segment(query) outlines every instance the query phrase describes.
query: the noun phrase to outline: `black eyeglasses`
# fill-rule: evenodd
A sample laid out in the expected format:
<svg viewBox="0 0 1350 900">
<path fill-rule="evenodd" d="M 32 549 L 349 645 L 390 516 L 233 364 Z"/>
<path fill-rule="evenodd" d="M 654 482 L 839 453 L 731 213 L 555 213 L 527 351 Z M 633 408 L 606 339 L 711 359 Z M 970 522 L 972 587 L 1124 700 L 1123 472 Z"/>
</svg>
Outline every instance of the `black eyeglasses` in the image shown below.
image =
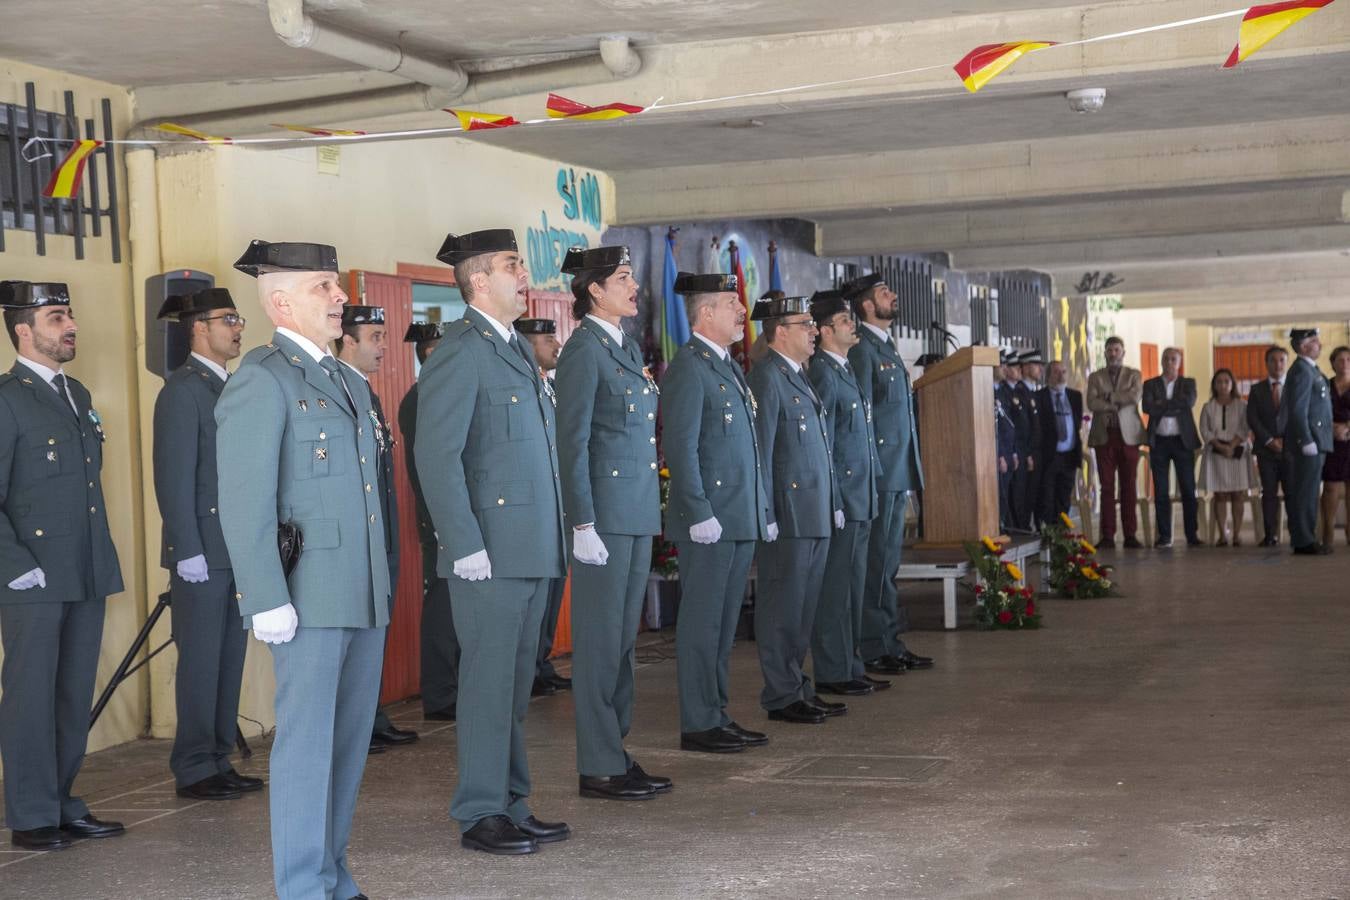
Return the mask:
<svg viewBox="0 0 1350 900">
<path fill-rule="evenodd" d="M 246 326 L 246 319 L 238 314 L 231 313 L 219 316 L 209 317 L 205 317 L 199 321 L 207 321 L 222 320 L 226 325 L 231 327 L 238 326 Z"/>
<path fill-rule="evenodd" d="M 780 323 L 779 327 L 790 327 L 799 326 L 804 327 L 808 330 L 815 330 L 817 326 L 813 319 L 810 319 Z"/>
</svg>

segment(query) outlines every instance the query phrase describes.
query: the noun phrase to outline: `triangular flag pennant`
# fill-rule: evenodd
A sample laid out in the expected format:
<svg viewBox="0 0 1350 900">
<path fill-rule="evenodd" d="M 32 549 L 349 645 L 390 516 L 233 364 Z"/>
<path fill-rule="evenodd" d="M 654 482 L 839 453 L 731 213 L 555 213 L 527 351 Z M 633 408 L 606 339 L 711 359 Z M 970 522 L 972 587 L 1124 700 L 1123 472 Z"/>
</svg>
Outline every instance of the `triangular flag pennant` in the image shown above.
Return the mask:
<svg viewBox="0 0 1350 900">
<path fill-rule="evenodd" d="M 54 170 L 43 191 L 44 197 L 62 199 L 71 199 L 79 192 L 88 159 L 97 149 L 103 145 L 102 141 L 88 139 L 77 141 L 62 161 Z"/>
<path fill-rule="evenodd" d="M 181 135 L 200 141 L 214 143 L 231 143 L 231 138 L 209 135 L 190 128 L 173 123 L 161 123 L 154 126 L 158 130 Z"/>
<path fill-rule="evenodd" d="M 632 115 L 643 112 L 643 107 L 618 102 L 599 106 L 590 106 L 550 93 L 546 103 L 547 115 L 551 118 L 561 118 L 595 120 L 608 120 Z"/>
<path fill-rule="evenodd" d="M 968 90 L 973 93 L 977 91 L 1027 53 L 1053 46 L 1057 42 L 1047 41 L 1016 41 L 1007 43 L 983 45 L 974 49 L 959 61 L 954 68 Z"/>
<path fill-rule="evenodd" d="M 368 133 L 364 131 L 316 128 L 307 126 L 273 123 L 272 127 L 323 137 L 346 136 L 362 136 Z"/>
<path fill-rule="evenodd" d="M 1319 9 L 1327 6 L 1334 0 L 1295 0 L 1295 2 L 1285 2 L 1254 6 L 1247 11 L 1240 23 L 1238 41 L 1224 65 L 1225 69 L 1236 66 L 1285 30 Z"/>
<path fill-rule="evenodd" d="M 447 108 L 443 110 L 455 115 L 464 131 L 471 131 L 510 127 L 520 124 L 513 116 L 476 111 Z"/>
</svg>

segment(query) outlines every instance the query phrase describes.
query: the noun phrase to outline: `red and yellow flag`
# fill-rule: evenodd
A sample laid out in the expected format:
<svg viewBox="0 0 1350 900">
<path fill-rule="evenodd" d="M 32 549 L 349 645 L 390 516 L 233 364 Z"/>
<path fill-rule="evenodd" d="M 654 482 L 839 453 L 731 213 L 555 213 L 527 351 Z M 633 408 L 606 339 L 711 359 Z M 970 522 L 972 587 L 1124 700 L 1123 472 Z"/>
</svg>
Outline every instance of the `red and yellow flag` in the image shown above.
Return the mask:
<svg viewBox="0 0 1350 900">
<path fill-rule="evenodd" d="M 97 149 L 103 145 L 102 141 L 88 139 L 77 141 L 69 152 L 53 172 L 43 191 L 43 195 L 48 198 L 71 199 L 79 192 L 88 159 Z"/>
<path fill-rule="evenodd" d="M 200 141 L 212 143 L 231 143 L 231 138 L 209 135 L 190 128 L 173 123 L 161 123 L 153 127 L 158 130 L 181 135 Z"/>
<path fill-rule="evenodd" d="M 1055 45 L 1054 41 L 1015 41 L 999 44 L 983 45 L 974 49 L 959 61 L 954 68 L 963 83 L 970 92 L 976 92 L 1026 54 Z"/>
<path fill-rule="evenodd" d="M 510 127 L 520 124 L 514 117 L 507 115 L 460 109 L 446 108 L 445 111 L 455 115 L 464 131 L 471 131 Z"/>
<path fill-rule="evenodd" d="M 368 133 L 364 131 L 333 129 L 327 129 L 298 125 L 273 123 L 272 127 L 323 137 L 346 136 L 362 136 Z"/>
<path fill-rule="evenodd" d="M 1240 23 L 1238 41 L 1224 65 L 1225 69 L 1236 66 L 1285 30 L 1319 9 L 1327 6 L 1334 0 L 1294 0 L 1294 2 L 1284 2 L 1254 6 L 1247 11 Z"/>
<path fill-rule="evenodd" d="M 551 118 L 561 118 L 593 120 L 610 120 L 643 112 L 643 107 L 618 102 L 599 106 L 589 106 L 550 92 L 546 103 L 547 115 Z"/>
</svg>

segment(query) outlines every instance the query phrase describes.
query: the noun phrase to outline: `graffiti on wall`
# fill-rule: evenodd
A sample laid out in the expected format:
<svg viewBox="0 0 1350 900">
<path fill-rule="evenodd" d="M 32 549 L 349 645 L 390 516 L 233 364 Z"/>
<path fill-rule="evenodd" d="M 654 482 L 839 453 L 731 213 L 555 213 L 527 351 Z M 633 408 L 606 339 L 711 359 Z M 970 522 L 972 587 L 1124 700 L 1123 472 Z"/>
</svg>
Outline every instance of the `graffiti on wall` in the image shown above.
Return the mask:
<svg viewBox="0 0 1350 900">
<path fill-rule="evenodd" d="M 526 261 L 530 272 L 531 284 L 536 287 L 557 286 L 564 284 L 561 268 L 566 252 L 570 247 L 590 248 L 603 221 L 600 184 L 595 174 L 568 168 L 559 168 L 555 177 L 555 187 L 559 205 L 557 209 L 541 209 L 538 215 L 538 224 L 526 228 Z"/>
</svg>

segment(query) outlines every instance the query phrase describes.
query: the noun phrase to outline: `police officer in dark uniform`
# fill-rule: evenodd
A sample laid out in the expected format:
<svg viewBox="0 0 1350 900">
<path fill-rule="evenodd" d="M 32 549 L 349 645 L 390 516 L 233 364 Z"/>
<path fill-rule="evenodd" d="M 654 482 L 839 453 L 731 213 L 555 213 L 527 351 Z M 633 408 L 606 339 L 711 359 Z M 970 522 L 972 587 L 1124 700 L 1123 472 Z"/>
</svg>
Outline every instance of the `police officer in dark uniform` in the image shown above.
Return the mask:
<svg viewBox="0 0 1350 900">
<path fill-rule="evenodd" d="M 1023 530 L 1034 531 L 1039 527 L 1038 513 L 1042 470 L 1044 461 L 1041 447 L 1042 427 L 1037 392 L 1040 387 L 1039 383 L 1033 383 L 1029 376 L 1029 370 L 1041 367 L 1041 351 L 1035 349 L 1018 353 L 1018 378 L 1014 391 L 1027 425 L 1027 434 L 1019 435 L 1021 450 L 1021 484 L 1017 501 L 1018 524 Z"/>
<path fill-rule="evenodd" d="M 0 675 L 0 758 L 3 764 L 6 821 L 14 846 L 29 850 L 62 850 L 74 839 L 110 837 L 124 832 L 121 823 L 99 821 L 71 790 L 85 754 L 107 596 L 124 590 L 117 555 L 109 531 L 100 479 L 104 430 L 87 388 L 64 373 L 63 365 L 76 357 L 76 326 L 66 284 L 2 281 L 0 291 L 6 329 L 19 357 L 0 379 L 0 545 L 0 636 L 5 654 Z"/>
<path fill-rule="evenodd" d="M 1011 411 L 1013 407 L 1013 388 L 1006 378 L 1009 360 L 1015 357 L 1015 351 L 1001 350 L 1000 355 L 1000 364 L 994 388 L 994 401 L 997 452 L 998 456 L 998 476 L 1000 527 L 1005 531 L 1015 528 L 1013 494 L 1012 490 L 1014 473 L 1021 467 L 1017 444 L 1017 429 Z"/>
</svg>

